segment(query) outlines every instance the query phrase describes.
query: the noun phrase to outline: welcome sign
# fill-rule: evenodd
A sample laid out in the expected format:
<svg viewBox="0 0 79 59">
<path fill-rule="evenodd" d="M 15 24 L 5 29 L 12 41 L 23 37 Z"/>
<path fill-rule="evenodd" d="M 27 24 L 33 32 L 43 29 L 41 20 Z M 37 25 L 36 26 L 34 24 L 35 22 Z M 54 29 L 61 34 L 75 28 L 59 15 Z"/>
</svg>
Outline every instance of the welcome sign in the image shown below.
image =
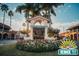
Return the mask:
<svg viewBox="0 0 79 59">
<path fill-rule="evenodd" d="M 63 41 L 62 42 L 60 46 L 60 49 L 58 51 L 58 55 L 78 55 L 78 50 L 76 45 L 74 41 L 72 40 L 67 39 Z"/>
</svg>

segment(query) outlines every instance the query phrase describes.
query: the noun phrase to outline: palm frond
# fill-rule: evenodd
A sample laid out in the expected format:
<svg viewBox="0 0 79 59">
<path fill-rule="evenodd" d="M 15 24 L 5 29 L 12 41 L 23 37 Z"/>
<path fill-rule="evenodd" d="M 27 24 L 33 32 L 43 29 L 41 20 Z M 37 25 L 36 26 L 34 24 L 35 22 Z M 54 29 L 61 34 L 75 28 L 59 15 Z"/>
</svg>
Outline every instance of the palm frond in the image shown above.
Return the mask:
<svg viewBox="0 0 79 59">
<path fill-rule="evenodd" d="M 11 9 L 8 13 L 8 16 L 13 16 L 14 15 L 12 10 Z"/>
<path fill-rule="evenodd" d="M 1 10 L 7 13 L 7 12 L 9 9 L 7 5 L 6 4 L 2 4 L 1 6 Z"/>
<path fill-rule="evenodd" d="M 26 9 L 26 6 L 24 5 L 19 5 L 21 6 L 17 6 L 16 11 L 17 12 L 22 13 L 22 11 Z"/>
</svg>

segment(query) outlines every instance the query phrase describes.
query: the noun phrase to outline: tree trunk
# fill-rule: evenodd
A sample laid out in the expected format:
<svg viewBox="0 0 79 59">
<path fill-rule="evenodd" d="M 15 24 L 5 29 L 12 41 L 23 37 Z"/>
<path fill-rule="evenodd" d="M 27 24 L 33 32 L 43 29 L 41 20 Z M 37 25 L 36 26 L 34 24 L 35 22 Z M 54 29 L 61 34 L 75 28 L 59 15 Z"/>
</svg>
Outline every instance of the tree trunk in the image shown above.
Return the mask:
<svg viewBox="0 0 79 59">
<path fill-rule="evenodd" d="M 51 20 L 50 15 L 50 11 L 49 9 L 48 14 L 49 24 L 49 28 L 51 28 Z"/>
<path fill-rule="evenodd" d="M 11 26 L 11 15 L 10 17 L 10 28 Z"/>
<path fill-rule="evenodd" d="M 4 10 L 3 21 L 3 27 L 2 32 L 2 36 L 1 40 L 3 40 L 3 38 L 4 28 L 5 16 L 5 12 Z"/>
<path fill-rule="evenodd" d="M 46 9 L 46 17 L 48 20 L 48 14 Z"/>
</svg>

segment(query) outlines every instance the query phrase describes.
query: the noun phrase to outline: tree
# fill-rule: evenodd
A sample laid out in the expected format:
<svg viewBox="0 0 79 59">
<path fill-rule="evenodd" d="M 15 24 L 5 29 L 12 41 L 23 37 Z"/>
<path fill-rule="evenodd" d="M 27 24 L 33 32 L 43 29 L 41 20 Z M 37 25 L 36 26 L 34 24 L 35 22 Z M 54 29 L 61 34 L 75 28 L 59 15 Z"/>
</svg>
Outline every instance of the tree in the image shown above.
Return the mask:
<svg viewBox="0 0 79 59">
<path fill-rule="evenodd" d="M 11 10 L 9 10 L 8 15 L 10 18 L 10 28 L 11 26 L 12 20 L 12 16 L 14 16 L 13 11 Z M 10 38 L 11 40 L 11 36 L 10 34 Z"/>
<path fill-rule="evenodd" d="M 10 16 L 10 28 L 11 26 L 12 21 L 11 20 L 12 20 L 12 16 L 14 16 L 13 11 L 11 9 L 8 13 L 9 18 Z"/>
<path fill-rule="evenodd" d="M 2 4 L 0 2 L 0 8 Z"/>
<path fill-rule="evenodd" d="M 29 3 L 31 4 L 25 4 L 18 6 L 17 5 L 16 12 L 22 13 L 22 11 L 25 15 L 25 17 L 27 24 L 27 30 L 29 30 L 29 24 L 27 20 L 28 18 L 36 16 L 38 13 L 39 15 L 38 10 L 39 10 L 37 5 L 39 4 Z"/>
<path fill-rule="evenodd" d="M 48 36 L 51 37 L 57 37 L 58 41 L 60 39 L 59 34 L 60 30 L 58 29 L 48 28 Z"/>
<path fill-rule="evenodd" d="M 51 20 L 51 13 L 56 16 L 56 14 L 54 10 L 54 6 L 56 8 L 61 5 L 65 5 L 62 3 L 46 3 L 41 5 L 43 6 L 42 9 L 45 10 L 45 13 L 43 13 L 44 15 L 43 16 L 47 18 L 48 20 L 49 18 L 49 28 L 51 28 L 52 21 Z"/>
<path fill-rule="evenodd" d="M 50 17 L 51 16 L 51 13 L 56 16 L 56 14 L 54 10 L 54 7 L 57 8 L 58 6 L 63 5 L 63 3 L 30 3 L 29 5 L 28 3 L 24 4 L 23 5 L 17 6 L 17 8 L 16 8 L 16 12 L 18 12 L 21 13 L 24 12 L 25 16 L 26 19 L 28 19 L 30 15 L 31 17 L 35 17 L 36 15 L 40 15 L 44 17 L 49 19 L 49 29 L 51 27 L 51 24 L 52 22 Z M 27 29 L 29 26 L 28 26 L 28 21 L 27 21 Z M 43 9 L 45 12 L 43 12 Z M 42 12 L 42 14 L 40 12 Z M 43 15 L 42 15 L 43 14 Z"/>
<path fill-rule="evenodd" d="M 39 4 L 35 3 L 31 3 L 29 4 L 27 3 L 19 6 L 17 6 L 16 11 L 17 12 L 21 13 L 24 12 L 25 14 L 25 18 L 29 18 L 29 16 L 33 17 L 37 15 L 39 15 L 39 11 L 40 11 L 42 7 L 39 7 L 40 4 L 38 3 Z"/>
<path fill-rule="evenodd" d="M 1 8 L 0 8 L 3 13 L 3 28 L 2 33 L 4 30 L 4 25 L 5 19 L 5 15 L 9 9 L 7 5 L 5 4 L 1 4 Z M 3 40 L 3 36 L 2 34 L 2 38 Z"/>
<path fill-rule="evenodd" d="M 22 13 L 23 11 L 25 14 L 25 18 L 29 18 L 29 16 L 32 16 L 33 17 L 37 15 L 40 15 L 47 18 L 50 19 L 51 14 L 50 16 L 51 13 L 56 16 L 56 14 L 54 10 L 54 6 L 56 8 L 59 6 L 64 4 L 62 3 L 31 3 L 29 4 L 27 3 L 22 5 L 18 6 L 17 5 L 16 12 Z M 46 13 L 42 12 L 43 14 L 44 15 L 39 14 L 41 13 L 39 12 L 44 10 L 45 12 Z M 31 11 L 31 15 L 30 13 Z M 49 21 L 50 21 L 51 20 L 49 20 Z"/>
</svg>

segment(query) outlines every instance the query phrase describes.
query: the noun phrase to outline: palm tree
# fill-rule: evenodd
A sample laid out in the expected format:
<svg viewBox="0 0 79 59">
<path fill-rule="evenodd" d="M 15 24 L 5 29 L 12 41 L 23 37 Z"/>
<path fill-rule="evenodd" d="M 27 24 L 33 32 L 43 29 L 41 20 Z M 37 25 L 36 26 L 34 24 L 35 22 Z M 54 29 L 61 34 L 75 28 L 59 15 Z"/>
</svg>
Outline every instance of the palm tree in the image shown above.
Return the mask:
<svg viewBox="0 0 79 59">
<path fill-rule="evenodd" d="M 39 9 L 38 8 L 38 4 L 31 3 L 29 4 L 25 4 L 18 6 L 17 5 L 16 12 L 22 13 L 22 11 L 25 15 L 25 17 L 27 24 L 27 30 L 29 30 L 29 24 L 27 20 L 28 18 L 36 16 L 38 13 L 39 15 L 38 10 L 41 10 Z M 36 8 L 36 6 L 37 6 L 37 7 Z"/>
<path fill-rule="evenodd" d="M 29 12 L 30 12 L 32 8 L 30 7 L 33 7 L 28 4 L 24 4 L 22 5 L 17 6 L 16 11 L 17 12 L 22 13 L 23 11 L 25 15 L 25 19 L 29 18 Z M 29 21 L 25 21 L 27 22 L 27 31 L 29 26 L 28 22 Z"/>
<path fill-rule="evenodd" d="M 18 6 L 17 5 L 16 12 L 22 13 L 23 11 L 25 13 L 25 17 L 26 19 L 30 17 L 28 16 L 35 17 L 36 15 L 40 15 L 49 19 L 49 27 L 51 27 L 51 23 L 52 23 L 50 16 L 51 16 L 51 13 L 56 16 L 56 14 L 54 10 L 54 6 L 56 8 L 61 5 L 63 5 L 63 3 L 32 3 L 28 4 L 29 3 L 25 4 L 22 5 Z M 41 15 L 40 12 L 41 10 L 45 10 L 46 13 L 43 12 L 44 15 Z M 28 20 L 27 23 L 27 27 L 29 27 L 28 24 Z M 30 14 L 31 11 L 32 14 Z"/>
<path fill-rule="evenodd" d="M 14 16 L 13 11 L 11 10 L 8 12 L 8 16 L 10 17 L 10 28 L 11 26 L 12 20 L 12 16 Z M 10 34 L 10 38 L 11 40 L 11 36 Z"/>
<path fill-rule="evenodd" d="M 2 4 L 0 2 L 0 8 Z"/>
<path fill-rule="evenodd" d="M 11 26 L 12 15 L 13 17 L 14 15 L 12 10 L 11 9 L 8 13 L 8 15 L 10 18 L 10 28 Z"/>
<path fill-rule="evenodd" d="M 3 15 L 3 28 L 2 32 L 4 32 L 4 25 L 5 19 L 5 15 L 9 9 L 7 5 L 5 4 L 1 4 L 1 8 L 0 8 L 4 14 Z M 2 34 L 2 38 L 3 40 L 3 36 Z"/>
<path fill-rule="evenodd" d="M 51 28 L 51 26 L 52 22 L 50 17 L 52 16 L 50 15 L 51 13 L 56 16 L 56 14 L 54 10 L 54 6 L 56 8 L 61 5 L 65 5 L 62 3 L 46 3 L 41 5 L 44 7 L 42 7 L 44 11 L 45 9 L 46 13 L 44 14 L 43 12 L 44 16 L 45 17 L 49 19 L 49 28 Z"/>
<path fill-rule="evenodd" d="M 33 17 L 37 15 L 41 15 L 42 16 L 40 13 L 41 10 L 45 10 L 46 11 L 45 15 L 43 12 L 44 15 L 43 16 L 47 18 L 50 18 L 50 13 L 51 13 L 56 16 L 56 14 L 54 10 L 54 6 L 56 8 L 61 5 L 63 5 L 63 3 L 31 3 L 29 4 L 27 3 L 19 6 L 17 6 L 16 11 L 17 12 L 21 13 L 24 12 L 25 14 L 26 19 L 28 16 L 28 19 L 30 15 L 31 16 Z M 29 12 L 32 12 L 32 14 L 29 14 Z"/>
</svg>

